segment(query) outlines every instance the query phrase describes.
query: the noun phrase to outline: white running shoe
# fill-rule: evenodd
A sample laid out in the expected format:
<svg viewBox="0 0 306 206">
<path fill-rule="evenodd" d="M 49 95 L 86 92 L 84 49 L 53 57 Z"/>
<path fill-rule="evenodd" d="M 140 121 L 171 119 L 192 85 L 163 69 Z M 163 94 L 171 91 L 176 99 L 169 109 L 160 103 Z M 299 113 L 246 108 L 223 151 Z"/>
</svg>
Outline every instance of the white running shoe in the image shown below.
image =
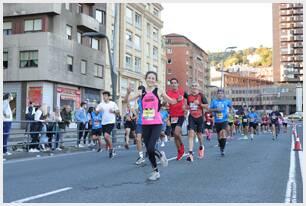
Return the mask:
<svg viewBox="0 0 306 206">
<path fill-rule="evenodd" d="M 78 146 L 79 148 L 83 148 L 85 146 L 83 144 L 79 144 Z"/>
<path fill-rule="evenodd" d="M 165 146 L 165 142 L 163 141 L 162 140 L 160 147 L 164 147 Z"/>
<path fill-rule="evenodd" d="M 4 155 L 9 156 L 13 154 L 9 152 L 5 152 L 7 153 L 4 153 Z"/>
<path fill-rule="evenodd" d="M 164 140 L 166 142 L 168 142 L 168 138 L 166 134 Z"/>
<path fill-rule="evenodd" d="M 145 162 L 145 159 L 143 157 L 139 157 L 136 161 L 136 165 L 139 165 Z"/>
<path fill-rule="evenodd" d="M 167 159 L 165 154 L 164 151 L 160 151 L 161 155 L 160 160 L 162 166 L 164 167 L 168 166 L 168 159 Z"/>
<path fill-rule="evenodd" d="M 160 177 L 160 173 L 155 171 L 153 171 L 148 179 L 151 181 L 155 181 L 159 179 Z"/>
<path fill-rule="evenodd" d="M 62 151 L 62 149 L 58 147 L 59 148 L 54 149 L 57 151 Z"/>
<path fill-rule="evenodd" d="M 198 139 L 199 138 L 195 137 L 195 142 L 198 143 Z"/>
</svg>

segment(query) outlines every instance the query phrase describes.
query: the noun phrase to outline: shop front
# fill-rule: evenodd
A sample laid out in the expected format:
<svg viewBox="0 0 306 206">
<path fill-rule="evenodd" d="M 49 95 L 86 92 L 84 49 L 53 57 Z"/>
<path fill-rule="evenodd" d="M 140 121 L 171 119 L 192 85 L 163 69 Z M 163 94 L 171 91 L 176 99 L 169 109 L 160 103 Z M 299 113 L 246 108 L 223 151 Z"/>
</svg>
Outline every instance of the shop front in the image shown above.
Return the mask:
<svg viewBox="0 0 306 206">
<path fill-rule="evenodd" d="M 69 105 L 73 111 L 78 108 L 80 107 L 81 98 L 81 94 L 80 90 L 76 87 L 70 87 L 66 86 L 58 85 L 56 89 L 57 93 L 57 105 L 61 107 L 62 109 L 65 105 Z"/>
<path fill-rule="evenodd" d="M 94 107 L 101 101 L 100 96 L 101 98 L 100 92 L 101 94 L 100 90 L 95 89 L 91 89 L 85 88 L 84 91 L 83 99 L 87 102 L 89 108 L 90 107 Z"/>
</svg>

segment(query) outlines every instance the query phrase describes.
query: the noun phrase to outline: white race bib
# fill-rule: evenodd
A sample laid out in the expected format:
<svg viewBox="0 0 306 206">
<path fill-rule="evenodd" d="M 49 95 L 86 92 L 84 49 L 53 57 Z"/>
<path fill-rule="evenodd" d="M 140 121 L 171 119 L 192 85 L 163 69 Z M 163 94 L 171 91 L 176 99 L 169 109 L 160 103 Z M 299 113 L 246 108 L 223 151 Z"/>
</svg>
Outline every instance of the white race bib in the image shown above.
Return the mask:
<svg viewBox="0 0 306 206">
<path fill-rule="evenodd" d="M 178 117 L 171 117 L 171 124 L 174 124 L 178 122 Z"/>
</svg>

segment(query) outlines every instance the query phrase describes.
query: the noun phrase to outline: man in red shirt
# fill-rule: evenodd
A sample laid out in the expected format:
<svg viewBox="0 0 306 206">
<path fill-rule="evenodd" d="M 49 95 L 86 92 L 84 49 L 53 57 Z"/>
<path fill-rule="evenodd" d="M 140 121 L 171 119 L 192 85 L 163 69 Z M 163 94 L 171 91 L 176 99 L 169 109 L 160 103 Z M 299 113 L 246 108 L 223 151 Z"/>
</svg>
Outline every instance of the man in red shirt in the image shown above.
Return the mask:
<svg viewBox="0 0 306 206">
<path fill-rule="evenodd" d="M 189 114 L 188 121 L 188 125 L 189 149 L 189 153 L 187 157 L 187 161 L 193 162 L 193 151 L 195 132 L 197 133 L 197 137 L 199 141 L 200 145 L 198 151 L 198 156 L 201 160 L 204 156 L 204 148 L 202 130 L 203 132 L 203 108 L 209 109 L 208 108 L 208 104 L 207 100 L 202 93 L 200 93 L 198 89 L 199 85 L 196 81 L 193 81 L 191 85 L 191 93 L 188 95 L 187 100 L 188 107 L 190 112 Z"/>
<path fill-rule="evenodd" d="M 187 93 L 184 92 L 182 88 L 179 88 L 178 80 L 176 78 L 172 78 L 170 81 L 171 85 L 171 89 L 167 90 L 167 95 L 172 98 L 177 100 L 177 104 L 170 104 L 169 109 L 169 113 L 171 125 L 175 140 L 175 143 L 178 151 L 177 160 L 181 160 L 184 154 L 184 145 L 182 141 L 182 137 L 181 133 L 183 122 L 184 124 L 185 116 L 185 103 L 184 98 L 187 98 Z"/>
</svg>

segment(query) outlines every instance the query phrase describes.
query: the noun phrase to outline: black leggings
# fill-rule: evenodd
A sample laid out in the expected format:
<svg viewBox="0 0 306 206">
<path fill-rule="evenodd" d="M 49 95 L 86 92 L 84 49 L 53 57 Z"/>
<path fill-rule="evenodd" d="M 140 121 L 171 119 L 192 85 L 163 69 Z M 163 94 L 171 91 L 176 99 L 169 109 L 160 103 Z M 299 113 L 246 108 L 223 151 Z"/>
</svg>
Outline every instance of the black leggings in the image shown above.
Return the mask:
<svg viewBox="0 0 306 206">
<path fill-rule="evenodd" d="M 160 125 L 142 125 L 142 137 L 143 137 L 147 152 L 153 169 L 157 168 L 157 165 L 155 155 L 155 146 L 158 139 L 159 139 L 162 127 L 161 123 Z"/>
</svg>

